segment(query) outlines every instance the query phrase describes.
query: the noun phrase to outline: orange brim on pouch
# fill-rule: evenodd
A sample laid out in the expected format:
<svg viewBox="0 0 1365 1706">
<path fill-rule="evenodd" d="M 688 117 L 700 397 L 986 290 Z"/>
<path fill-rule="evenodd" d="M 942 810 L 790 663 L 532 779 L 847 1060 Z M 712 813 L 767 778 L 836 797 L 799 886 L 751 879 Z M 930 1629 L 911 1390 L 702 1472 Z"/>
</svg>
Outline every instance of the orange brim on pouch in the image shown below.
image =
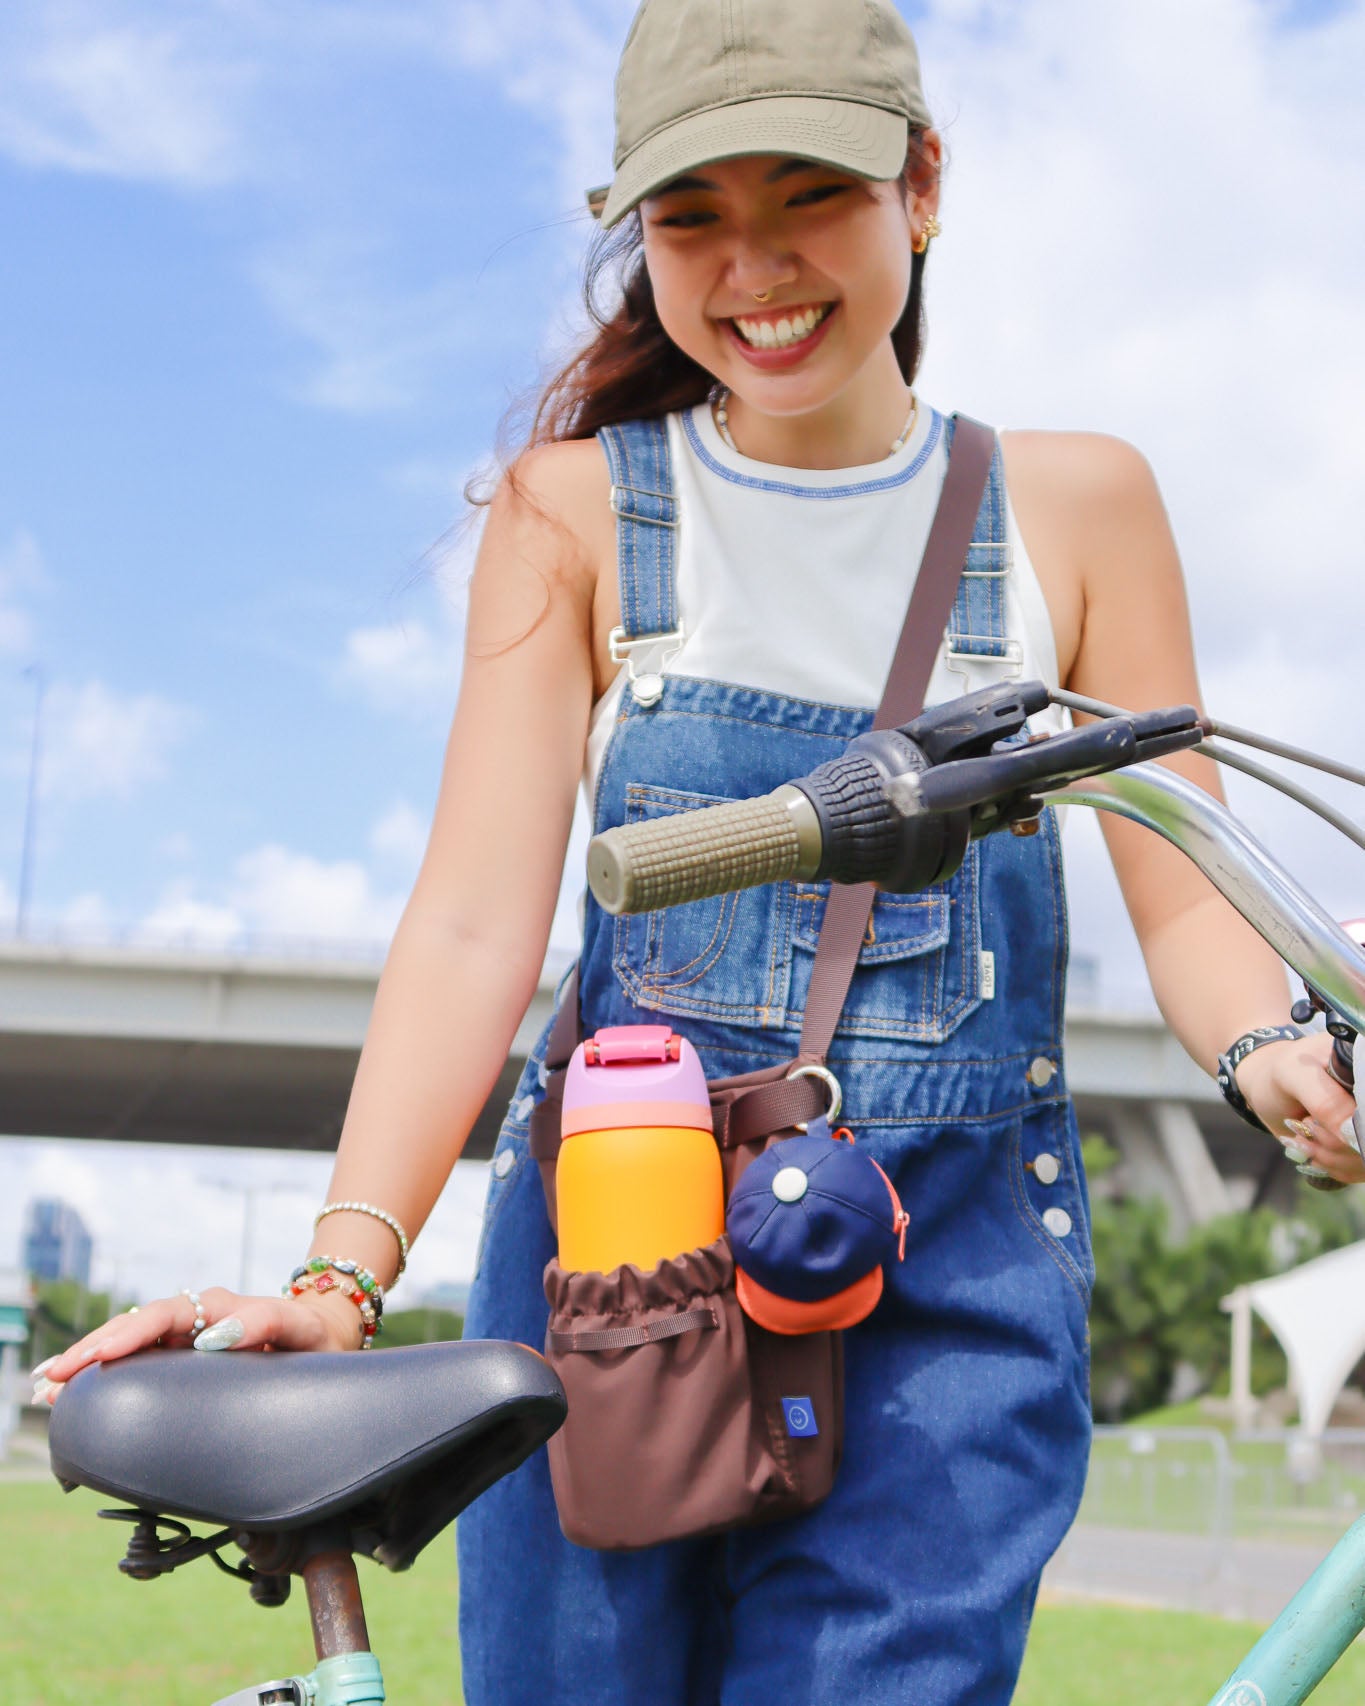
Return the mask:
<svg viewBox="0 0 1365 1706">
<path fill-rule="evenodd" d="M 803 1302 L 781 1296 L 761 1286 L 740 1268 L 735 1269 L 736 1294 L 742 1309 L 759 1325 L 779 1334 L 796 1335 L 825 1330 L 850 1328 L 864 1320 L 874 1309 L 883 1292 L 883 1270 L 878 1266 L 851 1285 L 822 1300 Z"/>
</svg>

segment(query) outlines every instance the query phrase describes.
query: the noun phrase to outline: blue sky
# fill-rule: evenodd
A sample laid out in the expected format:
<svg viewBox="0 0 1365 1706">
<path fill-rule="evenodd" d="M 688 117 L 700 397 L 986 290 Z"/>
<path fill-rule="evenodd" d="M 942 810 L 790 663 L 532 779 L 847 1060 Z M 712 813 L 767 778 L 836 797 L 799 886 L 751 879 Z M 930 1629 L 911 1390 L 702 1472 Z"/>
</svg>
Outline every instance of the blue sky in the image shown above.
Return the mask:
<svg viewBox="0 0 1365 1706">
<path fill-rule="evenodd" d="M 610 176 L 610 73 L 632 9 L 627 0 L 195 0 L 9 0 L 0 18 L 0 922 L 14 915 L 36 663 L 48 680 L 32 923 L 40 931 L 384 939 L 416 867 L 459 673 L 460 599 L 470 546 L 450 537 L 464 480 L 486 455 L 502 409 L 573 336 L 583 186 Z M 952 161 L 929 286 L 930 344 L 921 393 L 996 422 L 1113 430 L 1143 446 L 1156 466 L 1185 553 L 1208 702 L 1224 716 L 1358 754 L 1357 657 L 1365 603 L 1358 509 L 1365 458 L 1365 260 L 1362 0 L 1273 6 L 1258 0 L 923 0 L 911 13 Z M 1141 974 L 1092 829 L 1069 829 L 1077 944 L 1126 992 Z M 1361 872 L 1328 839 L 1234 784 L 1237 803 L 1338 911 L 1362 911 Z"/>
<path fill-rule="evenodd" d="M 0 93 L 0 217 L 11 237 L 0 277 L 0 573 L 28 634 L 8 648 L 0 878 L 15 890 L 30 686 L 16 691 L 14 666 L 39 661 L 50 678 L 32 916 L 41 922 L 138 925 L 180 903 L 230 908 L 235 861 L 268 844 L 328 861 L 372 860 L 372 919 L 355 910 L 350 932 L 380 935 L 411 872 L 414 832 L 400 851 L 375 851 L 373 833 L 386 815 L 425 815 L 457 678 L 458 640 L 441 541 L 457 515 L 459 484 L 485 449 L 509 396 L 532 379 L 547 326 L 571 278 L 573 239 L 547 223 L 569 212 L 553 139 L 487 68 L 463 63 L 478 47 L 477 17 L 462 37 L 452 8 L 292 8 L 288 27 L 251 8 L 155 8 L 11 7 L 0 27 L 11 87 Z M 237 905 L 247 927 L 288 929 L 259 895 Z"/>
</svg>

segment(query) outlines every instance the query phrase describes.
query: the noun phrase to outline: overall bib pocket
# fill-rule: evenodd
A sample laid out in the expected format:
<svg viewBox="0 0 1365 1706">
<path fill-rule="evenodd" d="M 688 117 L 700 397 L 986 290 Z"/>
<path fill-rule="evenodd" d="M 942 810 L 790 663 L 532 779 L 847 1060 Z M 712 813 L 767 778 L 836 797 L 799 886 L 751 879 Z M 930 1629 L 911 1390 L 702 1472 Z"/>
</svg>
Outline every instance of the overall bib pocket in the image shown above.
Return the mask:
<svg viewBox="0 0 1365 1706">
<path fill-rule="evenodd" d="M 756 1029 L 781 1029 L 786 1025 L 793 885 L 780 883 L 638 915 L 617 917 L 613 934 L 613 969 L 620 985 L 635 1008 L 708 1018 Z M 627 785 L 625 822 L 635 823 L 724 802 L 725 797 L 642 784 Z"/>
<path fill-rule="evenodd" d="M 926 1043 L 942 1043 L 981 1003 L 978 846 L 971 845 L 959 871 L 947 882 L 914 894 L 877 893 L 839 1025 L 843 1034 Z M 795 950 L 787 1000 L 793 1023 L 803 1013 L 830 884 L 802 883 L 795 886 L 792 942 Z"/>
</svg>

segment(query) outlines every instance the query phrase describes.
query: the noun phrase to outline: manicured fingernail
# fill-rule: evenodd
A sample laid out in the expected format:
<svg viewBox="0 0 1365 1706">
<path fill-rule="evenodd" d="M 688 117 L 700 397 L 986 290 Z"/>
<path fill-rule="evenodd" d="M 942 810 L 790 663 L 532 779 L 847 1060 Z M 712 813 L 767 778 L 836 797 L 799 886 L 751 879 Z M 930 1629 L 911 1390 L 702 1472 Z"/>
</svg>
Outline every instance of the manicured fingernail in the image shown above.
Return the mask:
<svg viewBox="0 0 1365 1706">
<path fill-rule="evenodd" d="M 34 1403 L 46 1402 L 50 1405 L 64 1383 L 52 1381 L 41 1377 L 35 1381 L 33 1396 Z"/>
<path fill-rule="evenodd" d="M 1299 1165 L 1296 1170 L 1302 1176 L 1309 1179 L 1326 1179 L 1330 1176 L 1326 1169 L 1316 1165 Z"/>
<path fill-rule="evenodd" d="M 49 1357 L 33 1368 L 30 1377 L 35 1381 L 42 1377 L 46 1372 L 57 1360 L 61 1352 Z"/>
<path fill-rule="evenodd" d="M 1288 1131 L 1292 1132 L 1296 1136 L 1303 1139 L 1310 1138 L 1312 1134 L 1310 1122 L 1304 1120 L 1286 1119 L 1283 1123 Z"/>
<path fill-rule="evenodd" d="M 1352 1116 L 1344 1121 L 1340 1129 L 1340 1136 L 1347 1145 L 1359 1153 L 1361 1147 L 1356 1128 L 1356 1116 Z"/>
<path fill-rule="evenodd" d="M 1285 1143 L 1284 1154 L 1288 1160 L 1296 1165 L 1301 1165 L 1309 1161 L 1309 1152 L 1298 1145 L 1293 1143 Z"/>
<path fill-rule="evenodd" d="M 230 1316 L 202 1330 L 193 1341 L 194 1349 L 204 1351 L 221 1351 L 231 1349 L 241 1341 L 245 1334 L 244 1324 L 236 1316 Z"/>
</svg>

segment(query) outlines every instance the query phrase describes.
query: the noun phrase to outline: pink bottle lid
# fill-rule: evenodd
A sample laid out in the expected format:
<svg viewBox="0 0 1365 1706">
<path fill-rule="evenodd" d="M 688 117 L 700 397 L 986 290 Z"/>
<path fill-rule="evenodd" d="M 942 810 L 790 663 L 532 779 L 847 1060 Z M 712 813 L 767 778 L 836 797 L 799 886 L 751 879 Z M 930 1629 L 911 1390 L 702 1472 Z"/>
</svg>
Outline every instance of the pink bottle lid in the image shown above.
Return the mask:
<svg viewBox="0 0 1365 1706">
<path fill-rule="evenodd" d="M 561 1130 L 564 1139 L 583 1132 L 630 1127 L 684 1127 L 710 1132 L 713 1128 L 709 1096 L 702 1066 L 692 1045 L 665 1025 L 603 1027 L 575 1050 L 566 1073 Z"/>
</svg>

